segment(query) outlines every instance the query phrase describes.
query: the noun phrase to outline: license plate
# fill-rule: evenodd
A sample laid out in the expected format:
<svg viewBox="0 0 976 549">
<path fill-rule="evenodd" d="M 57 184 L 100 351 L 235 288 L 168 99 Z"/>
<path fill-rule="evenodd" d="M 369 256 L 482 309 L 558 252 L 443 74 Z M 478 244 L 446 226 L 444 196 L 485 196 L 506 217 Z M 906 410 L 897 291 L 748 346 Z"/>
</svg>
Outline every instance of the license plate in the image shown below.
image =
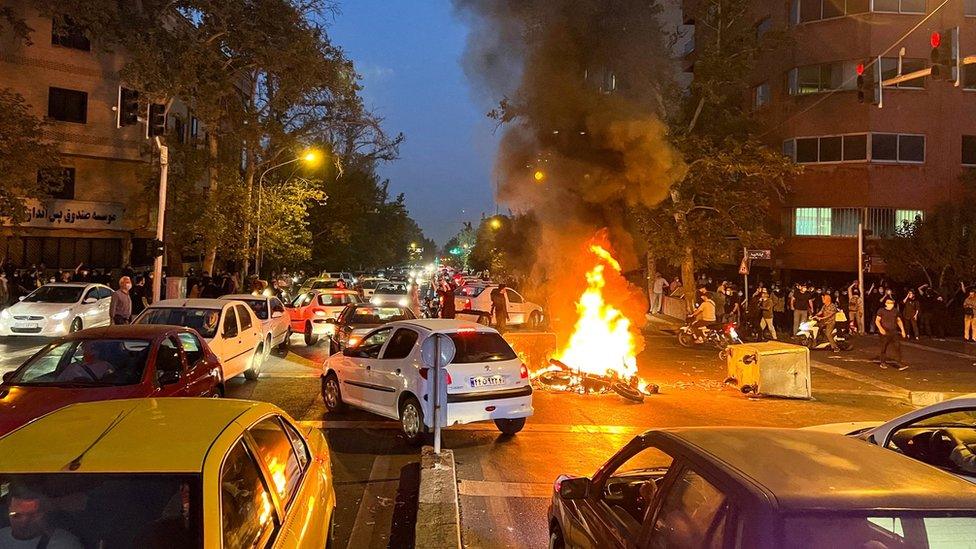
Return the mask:
<svg viewBox="0 0 976 549">
<path fill-rule="evenodd" d="M 481 387 L 501 385 L 505 384 L 505 377 L 501 375 L 496 375 L 494 376 L 482 376 L 469 378 L 469 383 L 471 387 L 476 388 Z"/>
<path fill-rule="evenodd" d="M 18 322 L 13 325 L 17 328 L 26 329 L 36 329 L 38 326 L 38 324 L 34 322 Z"/>
</svg>

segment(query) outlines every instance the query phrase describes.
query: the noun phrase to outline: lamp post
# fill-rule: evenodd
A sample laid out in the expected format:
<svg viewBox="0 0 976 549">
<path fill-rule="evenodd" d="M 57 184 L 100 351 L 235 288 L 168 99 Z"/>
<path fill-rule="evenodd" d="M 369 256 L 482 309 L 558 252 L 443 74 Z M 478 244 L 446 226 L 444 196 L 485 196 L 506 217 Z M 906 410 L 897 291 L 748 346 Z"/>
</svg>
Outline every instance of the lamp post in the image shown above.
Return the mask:
<svg viewBox="0 0 976 549">
<path fill-rule="evenodd" d="M 260 176 L 258 182 L 258 195 L 257 220 L 255 250 L 255 274 L 260 275 L 261 263 L 263 256 L 261 248 L 261 233 L 262 221 L 261 216 L 263 192 L 263 181 L 267 174 L 276 169 L 301 161 L 311 165 L 317 164 L 322 153 L 312 149 L 308 149 L 302 155 L 269 167 Z"/>
</svg>

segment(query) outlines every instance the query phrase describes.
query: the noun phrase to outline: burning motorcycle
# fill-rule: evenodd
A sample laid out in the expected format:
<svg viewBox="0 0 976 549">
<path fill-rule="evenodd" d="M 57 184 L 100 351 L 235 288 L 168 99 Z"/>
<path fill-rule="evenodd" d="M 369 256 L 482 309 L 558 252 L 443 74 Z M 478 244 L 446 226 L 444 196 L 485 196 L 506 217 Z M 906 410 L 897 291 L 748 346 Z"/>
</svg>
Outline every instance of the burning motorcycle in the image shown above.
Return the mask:
<svg viewBox="0 0 976 549">
<path fill-rule="evenodd" d="M 735 322 L 715 323 L 704 326 L 700 329 L 701 335 L 696 334 L 696 329 L 692 327 L 689 316 L 689 322 L 678 330 L 677 336 L 679 344 L 684 347 L 689 348 L 696 345 L 711 344 L 721 351 L 724 351 L 730 344 L 741 344 L 742 342 L 736 329 Z"/>
<path fill-rule="evenodd" d="M 830 344 L 822 327 L 817 319 L 810 319 L 800 324 L 799 329 L 795 337 L 797 344 L 805 346 L 812 350 L 817 350 L 830 349 Z M 838 311 L 835 317 L 835 325 L 833 329 L 833 337 L 837 345 L 841 351 L 847 351 L 852 350 L 853 346 L 850 340 L 850 334 L 847 316 L 843 311 Z"/>
</svg>

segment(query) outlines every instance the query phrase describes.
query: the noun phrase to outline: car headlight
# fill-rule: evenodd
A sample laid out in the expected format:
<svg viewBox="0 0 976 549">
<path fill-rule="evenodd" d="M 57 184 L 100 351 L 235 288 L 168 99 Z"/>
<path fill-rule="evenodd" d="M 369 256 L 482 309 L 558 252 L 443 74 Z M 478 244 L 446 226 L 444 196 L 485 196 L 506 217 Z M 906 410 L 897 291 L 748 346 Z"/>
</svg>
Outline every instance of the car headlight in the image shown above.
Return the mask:
<svg viewBox="0 0 976 549">
<path fill-rule="evenodd" d="M 409 301 L 405 298 L 398 300 L 398 302 L 399 306 L 403 307 L 407 307 L 409 305 Z"/>
<path fill-rule="evenodd" d="M 375 297 L 371 299 L 371 303 L 374 305 L 379 305 L 381 304 L 381 300 L 377 297 Z"/>
<path fill-rule="evenodd" d="M 69 310 L 65 310 L 54 314 L 49 318 L 52 320 L 58 321 L 63 320 L 67 318 L 70 312 Z"/>
<path fill-rule="evenodd" d="M 7 309 L 3 309 L 5 310 L 0 311 L 0 319 L 8 319 L 12 316 Z"/>
<path fill-rule="evenodd" d="M 321 310 L 317 310 L 313 312 L 315 316 L 319 316 L 323 317 L 326 316 L 326 312 Z"/>
</svg>

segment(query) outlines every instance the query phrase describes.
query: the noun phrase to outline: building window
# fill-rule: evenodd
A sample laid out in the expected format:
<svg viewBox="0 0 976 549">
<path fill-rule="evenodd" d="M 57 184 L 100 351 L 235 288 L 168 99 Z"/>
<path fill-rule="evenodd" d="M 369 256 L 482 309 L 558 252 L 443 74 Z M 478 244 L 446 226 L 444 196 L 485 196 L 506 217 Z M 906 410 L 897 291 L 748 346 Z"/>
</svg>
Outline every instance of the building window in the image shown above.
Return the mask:
<svg viewBox="0 0 976 549">
<path fill-rule="evenodd" d="M 811 137 L 792 139 L 785 141 L 783 151 L 796 162 L 802 164 L 848 162 L 862 162 L 867 160 L 867 134 L 852 134 L 851 135 Z"/>
<path fill-rule="evenodd" d="M 896 134 L 882 134 L 876 133 L 871 135 L 871 162 L 925 163 L 925 137 L 920 135 Z"/>
<path fill-rule="evenodd" d="M 85 35 L 84 31 L 73 23 L 69 17 L 57 17 L 52 19 L 52 34 L 51 41 L 52 45 L 84 51 L 90 51 L 91 47 L 90 41 Z"/>
<path fill-rule="evenodd" d="M 976 90 L 976 65 L 969 64 L 963 66 L 962 86 L 966 90 Z"/>
<path fill-rule="evenodd" d="M 756 34 L 756 38 L 760 39 L 771 30 L 772 26 L 772 22 L 771 17 L 767 16 L 760 20 L 757 24 L 755 28 Z"/>
<path fill-rule="evenodd" d="M 904 227 L 906 223 L 910 224 L 924 217 L 924 213 L 920 210 L 910 209 L 876 208 L 867 208 L 866 228 L 871 231 L 873 236 L 879 238 L 889 238 L 897 235 L 898 231 Z"/>
<path fill-rule="evenodd" d="M 75 168 L 66 167 L 60 169 L 51 171 L 43 170 L 38 171 L 37 176 L 37 182 L 41 188 L 47 190 L 51 198 L 70 200 L 74 199 L 75 191 Z"/>
<path fill-rule="evenodd" d="M 872 11 L 877 12 L 917 14 L 925 14 L 925 0 L 872 0 Z"/>
<path fill-rule="evenodd" d="M 962 164 L 968 166 L 976 166 L 976 136 L 972 135 L 962 135 Z"/>
<path fill-rule="evenodd" d="M 87 121 L 87 105 L 88 95 L 86 92 L 52 87 L 49 90 L 49 101 L 48 116 L 54 120 L 85 124 Z"/>
<path fill-rule="evenodd" d="M 771 92 L 768 82 L 765 82 L 755 87 L 753 91 L 753 105 L 754 109 L 759 109 L 769 104 Z"/>
<path fill-rule="evenodd" d="M 852 90 L 856 88 L 856 71 L 857 63 L 850 61 L 837 62 L 799 67 L 790 70 L 788 74 L 788 87 L 791 95 L 804 95 L 837 90 Z"/>
<path fill-rule="evenodd" d="M 200 126 L 199 119 L 195 117 L 191 117 L 189 127 L 189 133 L 190 137 L 195 139 L 199 136 Z"/>
<path fill-rule="evenodd" d="M 185 143 L 186 139 L 186 125 L 183 120 L 181 116 L 175 115 L 171 117 L 173 124 L 173 133 L 175 134 L 176 140 L 180 143 Z"/>
<path fill-rule="evenodd" d="M 790 15 L 792 24 L 804 23 L 869 12 L 870 0 L 792 0 Z"/>
<path fill-rule="evenodd" d="M 976 16 L 976 0 L 964 0 L 964 16 Z"/>
<path fill-rule="evenodd" d="M 794 236 L 850 237 L 856 237 L 858 225 L 861 220 L 861 208 L 795 208 L 794 213 Z"/>
<path fill-rule="evenodd" d="M 898 58 L 881 58 L 881 66 L 882 80 L 887 80 L 898 76 Z M 929 60 L 918 58 L 904 58 L 902 66 L 902 74 L 909 74 L 916 71 L 925 69 L 929 67 Z M 921 77 L 901 82 L 892 87 L 902 89 L 924 89 L 925 85 L 925 77 Z"/>
<path fill-rule="evenodd" d="M 923 217 L 923 211 L 919 210 L 895 210 L 895 222 L 896 228 L 900 228 L 912 224 Z"/>
</svg>

